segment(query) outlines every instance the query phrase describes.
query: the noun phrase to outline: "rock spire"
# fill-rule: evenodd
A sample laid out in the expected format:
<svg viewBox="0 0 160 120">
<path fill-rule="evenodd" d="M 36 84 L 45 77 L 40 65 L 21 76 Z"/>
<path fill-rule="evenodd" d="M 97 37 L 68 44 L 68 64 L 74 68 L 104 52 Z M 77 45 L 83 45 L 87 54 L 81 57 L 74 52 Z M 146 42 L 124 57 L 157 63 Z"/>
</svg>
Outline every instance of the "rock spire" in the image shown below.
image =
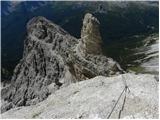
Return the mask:
<svg viewBox="0 0 160 120">
<path fill-rule="evenodd" d="M 100 33 L 99 27 L 100 23 L 92 14 L 88 13 L 87 13 L 84 18 L 83 22 L 83 26 L 81 32 L 81 37 L 84 51 L 88 54 L 102 54 L 102 39 Z"/>
</svg>

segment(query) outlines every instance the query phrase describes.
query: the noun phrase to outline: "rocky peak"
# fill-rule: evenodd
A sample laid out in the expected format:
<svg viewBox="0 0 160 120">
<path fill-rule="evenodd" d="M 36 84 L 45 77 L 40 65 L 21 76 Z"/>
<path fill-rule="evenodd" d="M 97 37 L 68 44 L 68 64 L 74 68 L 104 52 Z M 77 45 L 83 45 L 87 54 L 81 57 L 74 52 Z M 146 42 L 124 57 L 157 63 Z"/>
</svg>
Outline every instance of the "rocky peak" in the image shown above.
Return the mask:
<svg viewBox="0 0 160 120">
<path fill-rule="evenodd" d="M 48 20 L 43 17 L 36 17 L 28 22 L 27 27 L 28 33 L 24 45 L 24 53 L 22 59 L 16 67 L 14 71 L 14 74 L 11 81 L 11 85 L 5 90 L 5 94 L 2 94 L 2 99 L 7 100 L 5 101 L 9 102 L 2 106 L 2 112 L 3 112 L 13 107 L 20 106 L 25 106 L 35 104 L 47 98 L 50 94 L 58 89 L 71 83 L 92 78 L 99 75 L 109 76 L 113 75 L 118 74 L 122 71 L 120 67 L 117 62 L 113 61 L 112 59 L 102 55 L 98 55 L 98 53 L 101 53 L 101 39 L 98 27 L 98 20 L 90 15 L 92 14 L 87 14 L 84 19 L 82 31 L 82 38 L 79 40 L 75 38 L 68 33 L 57 25 Z M 86 51 L 84 56 L 82 51 Z M 85 39 L 85 33 L 87 36 Z M 84 47 L 80 45 L 86 46 Z"/>
<path fill-rule="evenodd" d="M 100 33 L 99 26 L 100 22 L 92 15 L 93 14 L 87 13 L 84 18 L 83 22 L 83 26 L 81 32 L 81 36 L 83 48 L 84 52 L 88 54 L 101 54 L 102 52 L 102 39 Z"/>
</svg>

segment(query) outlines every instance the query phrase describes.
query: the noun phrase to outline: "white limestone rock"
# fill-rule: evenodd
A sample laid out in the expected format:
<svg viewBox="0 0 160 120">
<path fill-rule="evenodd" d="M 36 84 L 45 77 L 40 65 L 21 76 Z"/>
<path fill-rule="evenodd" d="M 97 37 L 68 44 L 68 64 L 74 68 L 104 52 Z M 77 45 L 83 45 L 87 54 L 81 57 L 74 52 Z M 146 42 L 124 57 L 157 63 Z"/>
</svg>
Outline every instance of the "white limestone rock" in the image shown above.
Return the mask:
<svg viewBox="0 0 160 120">
<path fill-rule="evenodd" d="M 112 77 L 107 77 L 99 76 L 85 81 L 77 82 L 79 83 L 74 83 L 66 87 L 61 88 L 54 93 L 50 95 L 47 99 L 41 102 L 36 105 L 15 108 L 8 111 L 2 114 L 2 118 L 144 118 L 149 119 L 158 118 L 158 83 L 155 79 L 153 75 L 143 74 L 136 75 L 134 74 L 125 74 Z"/>
</svg>

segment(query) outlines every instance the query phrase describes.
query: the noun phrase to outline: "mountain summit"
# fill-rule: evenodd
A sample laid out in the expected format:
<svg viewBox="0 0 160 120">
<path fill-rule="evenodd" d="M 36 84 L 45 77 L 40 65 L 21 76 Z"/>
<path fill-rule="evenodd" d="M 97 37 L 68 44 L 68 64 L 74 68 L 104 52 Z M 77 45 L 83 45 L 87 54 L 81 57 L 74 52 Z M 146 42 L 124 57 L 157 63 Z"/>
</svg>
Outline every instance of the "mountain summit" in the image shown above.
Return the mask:
<svg viewBox="0 0 160 120">
<path fill-rule="evenodd" d="M 53 92 L 58 89 L 71 83 L 92 78 L 99 75 L 108 76 L 118 74 L 122 71 L 118 63 L 109 58 L 102 55 L 101 46 L 101 42 L 102 42 L 99 30 L 99 23 L 97 19 L 90 14 L 86 14 L 83 23 L 81 38 L 79 40 L 72 36 L 60 27 L 48 20 L 43 17 L 36 17 L 29 21 L 27 25 L 27 29 L 28 33 L 24 45 L 24 51 L 22 59 L 16 67 L 11 81 L 11 85 L 6 89 L 4 94 L 2 90 L 2 99 L 8 101 L 2 107 L 2 112 L 16 106 L 26 106 L 38 103 L 46 98 Z"/>
</svg>

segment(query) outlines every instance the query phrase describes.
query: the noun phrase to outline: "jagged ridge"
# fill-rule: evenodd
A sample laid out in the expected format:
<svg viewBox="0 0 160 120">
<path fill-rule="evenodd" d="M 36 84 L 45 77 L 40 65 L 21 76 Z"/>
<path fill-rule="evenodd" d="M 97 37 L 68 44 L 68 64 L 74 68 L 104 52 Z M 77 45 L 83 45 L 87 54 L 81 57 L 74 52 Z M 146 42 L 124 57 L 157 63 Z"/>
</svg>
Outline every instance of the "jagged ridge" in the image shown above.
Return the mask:
<svg viewBox="0 0 160 120">
<path fill-rule="evenodd" d="M 88 23 L 92 25 L 90 33 L 85 32 L 84 33 L 82 29 L 82 36 L 89 34 L 87 39 L 83 38 L 78 40 L 70 35 L 65 31 L 61 28 L 50 21 L 42 17 L 36 17 L 29 21 L 27 25 L 28 34 L 25 41 L 24 46 L 24 51 L 23 58 L 20 62 L 15 68 L 13 78 L 12 76 L 11 84 L 6 91 L 8 92 L 1 97 L 9 103 L 2 106 L 2 112 L 16 106 L 23 106 L 35 104 L 43 100 L 48 97 L 51 93 L 63 86 L 69 85 L 70 83 L 94 77 L 98 75 L 110 76 L 122 72 L 120 66 L 114 61 L 110 58 L 108 58 L 102 55 L 100 47 L 101 41 L 100 33 L 98 28 L 97 19 L 88 13 L 86 16 L 92 16 L 90 17 L 85 17 L 84 21 L 88 20 L 93 22 L 89 23 L 83 22 L 83 29 Z M 97 32 L 96 38 L 93 37 L 89 39 L 94 32 Z M 93 47 L 88 47 L 88 43 L 94 43 Z M 100 51 L 94 54 L 94 49 L 99 49 Z M 94 27 L 94 23 L 96 23 L 96 27 Z M 85 45 L 85 48 L 81 47 Z M 92 51 L 87 51 L 90 49 Z M 100 55 L 97 54 L 100 53 Z"/>
</svg>

